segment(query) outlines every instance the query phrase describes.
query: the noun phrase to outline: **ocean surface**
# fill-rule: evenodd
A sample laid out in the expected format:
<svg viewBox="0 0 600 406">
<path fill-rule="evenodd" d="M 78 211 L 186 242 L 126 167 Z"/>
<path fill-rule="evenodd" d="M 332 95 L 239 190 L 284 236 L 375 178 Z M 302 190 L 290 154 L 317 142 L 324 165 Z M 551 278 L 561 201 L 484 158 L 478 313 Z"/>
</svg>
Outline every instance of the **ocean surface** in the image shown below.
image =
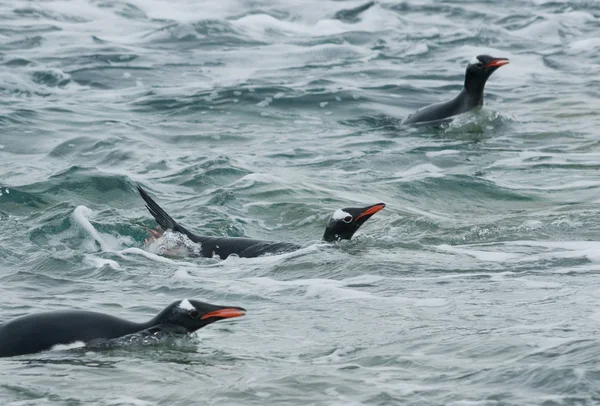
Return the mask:
<svg viewBox="0 0 600 406">
<path fill-rule="evenodd" d="M 186 338 L 150 343 L 126 343 L 103 350 L 64 348 L 38 354 L 0 359 L 0 403 L 4 406 L 45 405 L 457 405 L 600 405 L 600 0 L 407 0 L 403 1 L 263 0 L 71 0 L 0 0 L 0 322 L 25 314 L 61 309 L 96 310 L 136 321 L 147 321 L 171 302 L 185 298 L 247 308 L 247 316 L 213 324 Z M 177 220 L 198 234 L 249 237 L 303 244 L 298 252 L 259 258 L 206 259 L 167 254 L 177 240 L 173 234 L 147 245 L 148 230 L 156 226 L 135 188 L 138 182 Z M 453 97 L 462 87 L 466 63 L 478 53 L 511 59 L 488 80 L 484 107 L 440 127 L 403 128 L 399 121 L 421 106 Z M 388 204 L 362 227 L 353 240 L 331 245 L 320 241 L 327 219 L 337 208 L 365 206 L 379 202 Z"/>
</svg>

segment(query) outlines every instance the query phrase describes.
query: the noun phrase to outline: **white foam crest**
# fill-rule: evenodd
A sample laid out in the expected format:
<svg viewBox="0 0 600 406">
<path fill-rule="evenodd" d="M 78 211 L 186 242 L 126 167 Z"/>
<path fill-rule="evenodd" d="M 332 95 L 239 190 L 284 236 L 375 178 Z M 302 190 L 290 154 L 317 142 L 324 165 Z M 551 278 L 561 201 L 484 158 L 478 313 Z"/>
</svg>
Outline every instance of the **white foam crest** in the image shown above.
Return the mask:
<svg viewBox="0 0 600 406">
<path fill-rule="evenodd" d="M 530 159 L 535 158 L 547 157 L 551 155 L 550 153 L 531 151 L 521 151 L 517 157 L 506 158 L 504 159 L 500 159 L 487 166 L 486 169 L 498 167 L 512 167 L 529 166 L 532 164 L 526 164 L 525 161 Z M 536 165 L 540 162 L 532 162 Z"/>
<path fill-rule="evenodd" d="M 281 290 L 288 289 L 290 286 L 294 287 L 296 286 L 300 287 L 318 285 L 324 285 L 341 286 L 343 282 L 336 280 L 315 278 L 291 280 L 276 280 L 266 277 L 252 277 L 243 279 L 255 285 L 263 287 L 267 289 Z"/>
<path fill-rule="evenodd" d="M 449 150 L 434 151 L 430 151 L 426 152 L 426 156 L 428 157 L 432 157 L 443 156 L 460 154 L 461 151 L 457 150 L 447 149 Z"/>
<path fill-rule="evenodd" d="M 190 275 L 188 271 L 184 269 L 179 269 L 173 274 L 173 278 L 178 279 L 184 280 L 188 280 L 195 279 L 192 275 Z"/>
<path fill-rule="evenodd" d="M 442 169 L 432 164 L 421 164 L 413 167 L 405 171 L 400 173 L 400 176 L 406 180 L 413 180 L 419 178 L 427 177 L 432 176 L 443 176 Z"/>
<path fill-rule="evenodd" d="M 574 250 L 583 248 L 586 249 L 600 249 L 600 242 L 596 241 L 588 241 L 584 240 L 580 241 L 546 241 L 524 240 L 517 240 L 513 241 L 504 242 L 503 245 L 526 246 L 533 246 L 549 248 L 558 248 L 569 249 Z M 485 244 L 490 245 L 491 243 Z"/>
<path fill-rule="evenodd" d="M 132 244 L 133 240 L 129 237 L 119 236 L 115 236 L 108 234 L 98 232 L 94 227 L 89 220 L 93 213 L 93 211 L 85 206 L 81 205 L 81 206 L 76 207 L 71 216 L 74 222 L 91 236 L 93 240 L 97 242 L 100 246 L 102 252 L 113 252 L 120 249 L 124 244 Z M 90 249 L 93 250 L 97 247 L 91 246 Z"/>
<path fill-rule="evenodd" d="M 352 283 L 357 283 L 370 281 L 375 282 L 386 278 L 369 275 L 364 275 L 359 277 L 342 280 L 323 279 L 317 278 L 294 280 L 286 281 L 276 280 L 266 277 L 255 277 L 242 279 L 246 282 L 257 287 L 261 291 L 267 291 L 271 293 L 279 293 L 297 288 L 304 288 L 304 298 L 320 298 L 335 302 L 338 301 L 359 300 L 357 301 L 371 300 L 379 302 L 383 301 L 387 301 L 422 307 L 439 307 L 447 304 L 446 300 L 442 298 L 432 298 L 420 299 L 395 296 L 381 296 L 367 291 L 349 287 Z"/>
<path fill-rule="evenodd" d="M 332 300 L 363 299 L 372 297 L 371 293 L 344 288 L 344 282 L 338 280 L 315 278 L 284 281 L 280 280 L 276 280 L 266 277 L 251 277 L 244 280 L 261 288 L 259 290 L 265 290 L 274 293 L 285 291 L 296 288 L 305 288 L 305 293 L 306 297 L 325 297 Z"/>
<path fill-rule="evenodd" d="M 251 180 L 255 182 L 267 183 L 271 183 L 280 182 L 281 178 L 278 177 L 271 174 L 259 173 L 251 173 L 244 176 L 237 181 L 244 179 L 247 180 Z"/>
<path fill-rule="evenodd" d="M 530 279 L 526 278 L 516 278 L 511 280 L 520 284 L 526 288 L 535 289 L 555 289 L 562 288 L 564 285 L 560 283 L 554 282 L 535 280 Z"/>
<path fill-rule="evenodd" d="M 341 201 L 350 202 L 356 202 L 352 204 L 368 206 L 366 205 L 372 205 L 374 201 L 382 201 L 383 199 L 380 194 L 376 195 L 368 193 L 363 193 L 358 196 L 351 188 L 345 189 L 337 189 L 333 190 L 330 188 L 324 186 L 323 184 L 304 181 L 302 185 L 306 190 L 310 190 L 314 192 L 322 192 L 323 195 L 329 195 L 333 196 Z M 337 173 L 328 172 L 328 176 L 339 176 Z M 388 183 L 394 183 L 398 181 L 394 180 Z"/>
<path fill-rule="evenodd" d="M 114 253 L 124 257 L 124 254 L 128 254 L 139 255 L 147 258 L 156 262 L 182 266 L 191 267 L 195 266 L 194 264 L 177 261 L 172 260 L 168 258 L 152 253 L 146 251 L 139 248 L 134 247 L 130 247 Z"/>
<path fill-rule="evenodd" d="M 307 285 L 304 296 L 307 298 L 317 298 L 326 299 L 332 301 L 349 301 L 356 300 L 361 301 L 370 300 L 378 302 L 386 301 L 421 307 L 441 307 L 446 305 L 447 301 L 442 298 L 431 298 L 421 299 L 397 296 L 382 296 L 362 290 L 342 286 L 339 284 L 323 283 L 322 280 L 315 280 Z"/>
<path fill-rule="evenodd" d="M 87 262 L 91 265 L 97 268 L 101 268 L 107 265 L 115 269 L 120 269 L 120 264 L 117 262 L 113 260 L 101 258 L 93 255 L 85 255 L 84 257 Z"/>
<path fill-rule="evenodd" d="M 585 11 L 581 11 L 567 10 L 566 12 L 556 13 L 539 13 L 538 18 L 524 28 L 511 32 L 527 40 L 534 38 L 538 41 L 556 45 L 562 44 L 567 34 L 572 34 L 577 37 L 581 36 L 581 27 L 590 22 L 597 20 L 595 16 L 589 12 Z"/>
<path fill-rule="evenodd" d="M 408 49 L 405 51 L 404 55 L 407 56 L 412 56 L 424 54 L 428 52 L 429 50 L 427 43 L 423 42 L 417 44 L 412 46 Z"/>
<path fill-rule="evenodd" d="M 268 3 L 271 8 L 288 11 L 292 15 L 298 17 L 294 22 L 283 21 L 266 14 L 255 14 L 239 18 L 249 25 L 254 25 L 256 29 L 261 29 L 265 30 L 279 26 L 289 32 L 284 23 L 287 23 L 301 31 L 306 31 L 311 35 L 319 35 L 318 27 L 324 31 L 327 27 L 320 26 L 320 21 L 338 23 L 338 20 L 323 19 L 324 15 L 332 15 L 341 10 L 358 6 L 364 3 L 363 1 L 352 1 L 341 4 L 336 2 L 324 2 L 316 0 L 305 0 L 301 2 L 290 2 L 286 0 L 273 0 Z M 248 8 L 248 4 L 243 0 L 224 0 L 216 2 L 204 1 L 179 1 L 175 8 L 170 0 L 132 0 L 127 2 L 134 5 L 140 9 L 149 17 L 155 19 L 167 19 L 179 22 L 195 22 L 207 19 L 229 19 L 239 16 L 241 11 Z M 360 21 L 353 24 L 344 24 L 348 30 L 353 26 L 359 27 L 361 31 L 371 31 L 395 27 L 399 19 L 378 5 L 374 6 L 360 14 Z M 278 20 L 284 24 L 279 25 Z M 259 16 L 254 18 L 247 17 Z"/>
<path fill-rule="evenodd" d="M 233 22 L 234 26 L 244 29 L 247 32 L 257 34 L 265 34 L 270 31 L 275 31 L 284 34 L 289 34 L 309 36 L 322 35 L 332 35 L 344 33 L 348 30 L 347 24 L 337 20 L 320 20 L 314 25 L 304 24 L 301 22 L 295 22 L 280 20 L 272 16 L 264 14 L 252 14 L 254 15 L 245 16 Z"/>
<path fill-rule="evenodd" d="M 567 49 L 571 51 L 577 51 L 571 53 L 580 53 L 578 52 L 588 53 L 593 50 L 600 48 L 600 38 L 592 37 L 593 38 L 580 39 L 573 41 L 568 45 Z"/>
<path fill-rule="evenodd" d="M 510 242 L 506 242 L 505 245 L 510 246 L 518 246 L 541 247 L 554 249 L 554 251 L 545 253 L 527 256 L 525 260 L 536 260 L 549 258 L 576 258 L 585 257 L 592 262 L 596 263 L 600 263 L 600 241 L 561 241 L 557 242 L 547 241 L 514 241 Z"/>
<path fill-rule="evenodd" d="M 358 299 L 362 300 L 366 299 L 377 300 L 382 299 L 368 292 L 348 288 L 340 287 L 322 283 L 314 283 L 316 284 L 307 285 L 305 295 L 308 298 L 318 298 L 325 297 L 332 301 L 354 300 Z"/>
<path fill-rule="evenodd" d="M 182 22 L 194 22 L 205 19 L 223 19 L 231 15 L 237 14 L 241 10 L 245 8 L 245 2 L 242 0 L 223 0 L 215 2 L 211 1 L 192 1 L 178 2 L 176 6 L 169 0 L 130 0 L 129 2 L 145 12 L 144 13 L 148 16 L 155 19 L 167 19 Z"/>
<path fill-rule="evenodd" d="M 150 29 L 151 25 L 146 21 L 131 19 L 114 12 L 113 8 L 97 7 L 94 3 L 84 0 L 75 0 L 69 1 L 55 0 L 53 1 L 35 3 L 27 6 L 33 9 L 56 17 L 52 23 L 60 28 L 59 32 L 45 33 L 45 50 L 52 54 L 54 48 L 61 47 L 62 54 L 69 49 L 83 46 L 82 42 L 73 45 L 64 38 L 82 38 L 96 36 L 108 41 L 120 43 L 130 42 L 131 38 L 144 31 Z M 53 88 L 53 91 L 61 91 L 61 88 Z M 78 21 L 72 21 L 75 19 L 79 20 L 84 19 L 85 23 Z"/>
<path fill-rule="evenodd" d="M 152 406 L 155 404 L 148 401 L 142 400 L 134 397 L 122 396 L 108 401 L 107 406 Z"/>
<path fill-rule="evenodd" d="M 365 274 L 366 275 L 361 275 L 353 277 L 346 279 L 343 280 L 343 283 L 347 285 L 354 284 L 372 284 L 386 280 L 387 278 L 375 275 Z"/>
<path fill-rule="evenodd" d="M 514 157 L 498 160 L 487 166 L 485 169 L 497 167 L 530 167 L 540 165 L 540 163 L 558 165 L 577 164 L 588 165 L 592 166 L 597 164 L 598 160 L 600 160 L 600 153 L 591 152 L 581 153 L 577 153 L 569 152 L 568 154 L 560 153 L 543 152 L 533 151 L 521 151 L 516 158 Z"/>
<path fill-rule="evenodd" d="M 257 184 L 281 184 L 286 183 L 282 179 L 270 174 L 260 173 L 250 173 L 233 182 L 230 186 L 238 188 L 248 188 L 252 187 Z M 260 205 L 262 204 L 267 205 L 267 203 L 263 202 L 253 202 L 246 205 Z M 271 203 L 268 203 L 269 206 Z"/>
<path fill-rule="evenodd" d="M 584 273 L 592 272 L 594 273 L 598 272 L 598 265 L 594 264 L 587 264 L 589 265 L 572 266 L 552 269 L 547 271 L 558 274 Z"/>
<path fill-rule="evenodd" d="M 241 258 L 236 255 L 230 255 L 224 260 L 214 265 L 217 266 L 237 266 L 241 264 L 248 265 L 260 264 L 263 265 L 271 265 L 279 263 L 289 259 L 305 255 L 309 253 L 319 251 L 321 246 L 326 244 L 311 244 L 294 251 L 278 254 L 268 255 L 252 258 Z"/>
<path fill-rule="evenodd" d="M 31 81 L 26 79 L 27 77 L 24 75 L 15 74 L 10 70 L 0 70 L 0 83 L 2 83 L 4 88 L 3 97 L 7 99 L 6 101 L 10 101 L 11 97 L 11 94 L 18 94 L 22 92 L 29 92 L 33 93 L 39 90 L 39 85 L 38 85 Z M 54 89 L 47 88 L 48 92 L 50 92 Z"/>
<path fill-rule="evenodd" d="M 72 214 L 73 220 L 82 228 L 97 242 L 98 242 L 103 252 L 104 251 L 110 251 L 110 248 L 107 243 L 97 230 L 93 226 L 88 219 L 92 212 L 90 209 L 85 206 L 79 206 L 75 208 Z"/>
<path fill-rule="evenodd" d="M 425 179 L 430 177 L 434 177 L 439 178 L 445 176 L 442 169 L 434 165 L 429 163 L 419 164 L 406 170 L 402 172 L 396 172 L 394 175 L 396 178 L 383 183 L 392 183 L 405 182 Z"/>
<path fill-rule="evenodd" d="M 454 400 L 447 403 L 446 406 L 490 406 L 491 403 L 487 400 Z"/>
<path fill-rule="evenodd" d="M 466 246 L 451 246 L 446 244 L 438 245 L 436 248 L 442 251 L 471 256 L 479 260 L 490 262 L 533 262 L 557 258 L 578 258 L 585 257 L 592 262 L 596 263 L 600 262 L 600 242 L 596 241 L 566 241 L 562 242 L 542 241 L 510 241 L 512 242 L 475 244 Z M 551 251 L 534 254 L 531 253 L 525 254 L 513 252 L 511 253 L 505 252 L 506 247 L 537 247 L 551 249 Z M 502 252 L 494 251 L 475 250 L 473 247 L 489 247 L 499 246 L 505 247 Z"/>
<path fill-rule="evenodd" d="M 149 243 L 146 248 L 147 248 L 149 252 L 161 255 L 167 255 L 179 257 L 195 256 L 197 257 L 201 256 L 201 244 L 191 241 L 187 235 L 181 233 L 168 230 L 162 234 L 162 236 Z"/>
<path fill-rule="evenodd" d="M 469 255 L 477 259 L 482 261 L 495 262 L 504 262 L 515 259 L 523 257 L 520 255 L 502 252 L 484 251 L 467 248 L 462 248 L 457 246 L 453 246 L 445 244 L 437 245 L 437 249 L 447 252 Z"/>
<path fill-rule="evenodd" d="M 395 28 L 398 19 L 395 15 L 383 10 L 379 5 L 375 5 L 362 13 L 360 20 L 354 23 L 347 23 L 337 19 L 323 18 L 323 13 L 319 14 L 319 19 L 316 21 L 306 18 L 293 21 L 281 20 L 266 14 L 254 14 L 246 16 L 231 22 L 234 26 L 248 33 L 261 36 L 271 35 L 274 32 L 286 35 L 303 36 L 311 37 L 329 35 L 337 35 L 349 32 L 361 31 L 372 32 Z M 321 11 L 324 5 L 321 1 L 315 4 Z"/>
<path fill-rule="evenodd" d="M 325 363 L 338 362 L 344 358 L 345 356 L 350 355 L 356 352 L 358 350 L 352 346 L 348 346 L 341 348 L 336 348 L 332 353 L 318 358 L 317 363 L 321 364 Z M 331 393 L 333 392 L 337 393 L 334 388 L 330 388 L 330 390 L 325 391 Z"/>
<path fill-rule="evenodd" d="M 582 180 L 578 181 L 574 181 L 570 179 L 565 179 L 563 184 L 555 184 L 548 186 L 535 186 L 528 183 L 523 185 L 508 182 L 499 180 L 495 180 L 496 186 L 504 187 L 509 189 L 518 190 L 529 190 L 552 191 L 556 191 L 576 189 L 583 189 L 594 188 L 600 186 L 600 181 L 588 181 Z M 557 181 L 555 178 L 550 179 L 553 183 Z"/>
<path fill-rule="evenodd" d="M 477 110 L 473 110 L 454 116 L 451 122 L 445 124 L 444 132 L 448 134 L 456 134 L 459 139 L 477 139 L 488 130 L 494 130 L 494 122 L 514 121 L 514 118 L 509 114 L 492 110 L 485 108 Z"/>
<path fill-rule="evenodd" d="M 331 66 L 347 60 L 366 61 L 375 56 L 377 52 L 365 47 L 345 43 L 341 44 L 319 44 L 308 47 L 289 43 L 276 43 L 265 47 L 253 48 L 251 52 L 237 50 L 233 51 L 205 52 L 208 58 L 214 57 L 227 65 L 211 72 L 211 79 L 222 87 L 233 86 L 239 86 L 240 82 L 244 82 L 257 77 L 257 71 L 261 74 L 269 73 L 271 78 L 283 69 L 298 68 L 305 67 L 308 63 L 323 66 Z M 248 68 L 240 68 L 247 64 L 250 57 L 252 61 L 252 66 Z M 305 83 L 308 79 L 300 77 L 297 82 Z"/>
<path fill-rule="evenodd" d="M 561 23 L 554 21 L 540 20 L 542 21 L 536 21 L 521 29 L 513 31 L 513 34 L 528 40 L 532 38 L 536 38 L 536 40 L 547 44 L 558 45 L 562 44 L 561 27 Z"/>
<path fill-rule="evenodd" d="M 65 344 L 58 344 L 51 347 L 50 351 L 61 351 L 79 348 L 85 347 L 85 343 L 81 341 L 76 341 L 71 343 Z"/>
</svg>

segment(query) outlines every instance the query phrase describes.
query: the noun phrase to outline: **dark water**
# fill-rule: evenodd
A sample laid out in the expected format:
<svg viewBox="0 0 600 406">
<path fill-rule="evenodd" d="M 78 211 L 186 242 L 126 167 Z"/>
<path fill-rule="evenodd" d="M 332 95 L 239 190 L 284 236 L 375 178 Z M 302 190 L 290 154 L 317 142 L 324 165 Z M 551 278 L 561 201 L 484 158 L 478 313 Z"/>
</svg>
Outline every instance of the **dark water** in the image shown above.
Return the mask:
<svg viewBox="0 0 600 406">
<path fill-rule="evenodd" d="M 247 317 L 212 324 L 191 338 L 150 345 L 137 344 L 100 351 L 69 349 L 0 360 L 0 404 L 5 405 L 545 405 L 600 404 L 600 294 L 598 278 L 600 271 L 600 2 L 593 0 L 422 1 L 214 1 L 0 1 L 0 321 L 28 313 L 67 308 L 101 311 L 140 321 L 148 319 L 174 300 L 188 298 L 248 308 Z M 300 252 L 267 258 L 214 260 L 157 256 L 167 241 L 145 247 L 146 228 L 155 226 L 134 188 L 140 181 L 172 215 L 193 230 L 212 235 L 244 236 L 306 244 Z M 402 129 L 397 122 L 422 105 L 452 97 L 461 88 L 466 62 L 483 52 L 512 59 L 487 82 L 485 108 L 441 128 Z M 381 202 L 388 205 L 362 228 L 355 240 L 334 246 L 319 243 L 327 217 L 337 208 Z"/>
</svg>

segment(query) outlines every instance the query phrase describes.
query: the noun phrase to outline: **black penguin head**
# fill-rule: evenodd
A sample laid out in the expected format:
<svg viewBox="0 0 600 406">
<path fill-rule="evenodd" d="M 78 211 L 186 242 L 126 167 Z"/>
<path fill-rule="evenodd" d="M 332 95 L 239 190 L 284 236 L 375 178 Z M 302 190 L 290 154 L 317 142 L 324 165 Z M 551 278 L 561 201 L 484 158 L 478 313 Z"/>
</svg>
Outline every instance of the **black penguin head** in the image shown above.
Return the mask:
<svg viewBox="0 0 600 406">
<path fill-rule="evenodd" d="M 493 72 L 500 67 L 509 63 L 508 58 L 498 58 L 487 55 L 480 55 L 473 58 L 469 63 L 466 70 L 465 82 L 464 86 L 470 94 L 482 94 L 486 82 Z"/>
<path fill-rule="evenodd" d="M 330 242 L 347 239 L 347 240 L 351 239 L 355 232 L 374 214 L 386 207 L 384 203 L 379 203 L 374 205 L 362 208 L 350 208 L 338 209 L 331 217 L 328 222 L 323 238 L 325 241 Z"/>
<path fill-rule="evenodd" d="M 166 308 L 152 320 L 152 325 L 165 324 L 175 325 L 185 328 L 189 334 L 207 325 L 219 320 L 236 317 L 245 316 L 245 309 L 240 307 L 222 306 L 214 305 L 194 300 L 184 299 L 173 303 Z"/>
</svg>

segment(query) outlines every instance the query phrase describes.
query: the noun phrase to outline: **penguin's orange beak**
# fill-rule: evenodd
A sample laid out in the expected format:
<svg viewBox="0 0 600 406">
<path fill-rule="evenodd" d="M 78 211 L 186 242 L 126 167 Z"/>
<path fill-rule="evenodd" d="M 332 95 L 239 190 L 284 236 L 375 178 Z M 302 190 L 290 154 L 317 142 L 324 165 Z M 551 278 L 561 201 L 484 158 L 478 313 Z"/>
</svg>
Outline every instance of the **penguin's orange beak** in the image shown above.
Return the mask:
<svg viewBox="0 0 600 406">
<path fill-rule="evenodd" d="M 356 221 L 365 216 L 370 216 L 378 212 L 387 206 L 383 203 L 379 203 L 374 205 L 367 208 L 354 219 L 354 221 Z"/>
<path fill-rule="evenodd" d="M 499 67 L 504 65 L 509 64 L 509 60 L 506 58 L 497 58 L 487 64 L 486 66 L 487 68 L 494 67 Z"/>
<path fill-rule="evenodd" d="M 244 316 L 246 313 L 245 309 L 241 308 L 235 308 L 225 308 L 214 311 L 204 314 L 201 318 L 202 320 L 213 317 L 219 318 L 221 319 L 239 317 Z"/>
</svg>

